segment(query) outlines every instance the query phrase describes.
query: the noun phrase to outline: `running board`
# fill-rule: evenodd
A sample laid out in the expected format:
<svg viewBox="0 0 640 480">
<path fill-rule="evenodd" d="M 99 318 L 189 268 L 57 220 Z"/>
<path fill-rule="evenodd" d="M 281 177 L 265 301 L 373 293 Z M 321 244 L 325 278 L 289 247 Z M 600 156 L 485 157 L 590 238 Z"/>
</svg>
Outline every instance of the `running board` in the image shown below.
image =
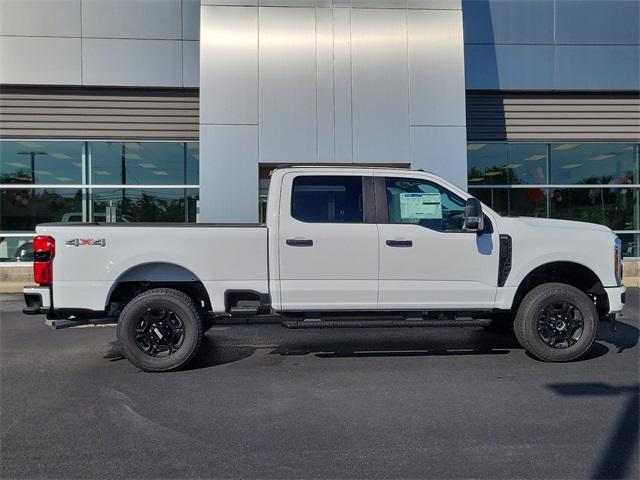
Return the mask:
<svg viewBox="0 0 640 480">
<path fill-rule="evenodd" d="M 364 319 L 352 320 L 348 319 L 344 320 L 321 320 L 317 319 L 303 320 L 288 320 L 281 322 L 283 326 L 292 329 L 345 328 L 401 328 L 424 327 L 479 327 L 488 326 L 493 322 L 489 319 L 476 319 L 464 317 L 460 317 L 455 319 L 394 319 L 396 320 L 376 319 L 368 320 Z"/>
</svg>

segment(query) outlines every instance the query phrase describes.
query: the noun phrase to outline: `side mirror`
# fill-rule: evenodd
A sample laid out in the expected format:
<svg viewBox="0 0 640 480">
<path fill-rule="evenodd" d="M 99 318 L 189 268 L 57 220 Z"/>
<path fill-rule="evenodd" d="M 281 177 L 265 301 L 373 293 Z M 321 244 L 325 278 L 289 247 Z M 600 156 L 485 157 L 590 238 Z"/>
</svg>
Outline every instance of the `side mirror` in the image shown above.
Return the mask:
<svg viewBox="0 0 640 480">
<path fill-rule="evenodd" d="M 478 199 L 471 197 L 466 200 L 464 219 L 466 223 L 464 223 L 466 231 L 472 231 L 481 234 L 484 232 L 484 216 L 482 209 L 481 203 Z"/>
</svg>

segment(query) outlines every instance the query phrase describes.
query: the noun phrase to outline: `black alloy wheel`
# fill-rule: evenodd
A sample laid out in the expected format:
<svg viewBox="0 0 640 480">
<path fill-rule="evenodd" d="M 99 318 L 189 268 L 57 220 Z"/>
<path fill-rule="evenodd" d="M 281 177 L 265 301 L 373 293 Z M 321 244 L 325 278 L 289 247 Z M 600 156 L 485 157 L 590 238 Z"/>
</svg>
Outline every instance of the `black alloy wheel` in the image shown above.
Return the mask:
<svg viewBox="0 0 640 480">
<path fill-rule="evenodd" d="M 553 348 L 562 349 L 570 347 L 577 343 L 581 337 L 584 330 L 584 319 L 582 314 L 576 306 L 567 301 L 553 301 L 544 307 L 539 314 L 537 321 L 537 332 L 543 342 Z"/>
<path fill-rule="evenodd" d="M 185 331 L 184 324 L 180 318 L 173 310 L 166 308 L 148 308 L 141 317 L 136 327 L 135 340 L 136 345 L 146 354 L 153 357 L 165 357 L 174 354 L 182 345 L 184 341 Z"/>
</svg>

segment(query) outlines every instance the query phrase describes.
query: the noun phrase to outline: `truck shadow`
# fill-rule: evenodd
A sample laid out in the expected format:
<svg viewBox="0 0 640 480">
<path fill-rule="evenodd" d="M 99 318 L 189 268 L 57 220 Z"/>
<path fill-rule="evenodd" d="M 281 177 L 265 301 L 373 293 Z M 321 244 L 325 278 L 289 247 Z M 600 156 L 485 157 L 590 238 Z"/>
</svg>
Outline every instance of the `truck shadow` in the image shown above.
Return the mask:
<svg viewBox="0 0 640 480">
<path fill-rule="evenodd" d="M 302 330 L 272 330 L 267 334 L 273 339 L 268 346 L 246 344 L 242 337 L 250 328 L 251 338 L 255 338 L 253 328 L 259 329 L 265 325 L 244 326 L 240 333 L 229 336 L 225 333 L 211 331 L 203 339 L 202 347 L 187 369 L 191 370 L 218 366 L 241 361 L 252 356 L 257 350 L 267 350 L 270 355 L 293 356 L 314 355 L 320 359 L 350 358 L 491 355 L 504 355 L 516 350 L 522 350 L 512 332 L 500 333 L 482 329 L 441 329 L 434 335 L 426 329 L 396 330 L 391 334 L 386 329 L 372 329 L 365 332 L 348 329 L 339 329 L 310 332 Z M 611 349 L 604 343 L 614 346 L 617 354 L 637 346 L 640 330 L 624 322 L 618 322 L 615 333 L 606 322 L 601 324 L 596 341 L 588 353 L 576 361 L 587 361 L 606 355 Z M 114 362 L 125 358 L 117 341 L 108 343 L 104 358 Z"/>
<path fill-rule="evenodd" d="M 511 333 L 498 333 L 481 330 L 466 332 L 464 336 L 460 336 L 430 339 L 427 335 L 419 338 L 406 338 L 389 339 L 384 337 L 363 339 L 353 338 L 342 340 L 324 341 L 311 338 L 303 343 L 284 343 L 273 349 L 270 354 L 289 356 L 296 356 L 313 354 L 318 358 L 326 359 L 337 358 L 367 358 L 400 357 L 456 356 L 479 355 L 505 355 L 522 348 Z M 610 349 L 597 341 L 580 361 L 589 360 L 606 354 Z"/>
</svg>

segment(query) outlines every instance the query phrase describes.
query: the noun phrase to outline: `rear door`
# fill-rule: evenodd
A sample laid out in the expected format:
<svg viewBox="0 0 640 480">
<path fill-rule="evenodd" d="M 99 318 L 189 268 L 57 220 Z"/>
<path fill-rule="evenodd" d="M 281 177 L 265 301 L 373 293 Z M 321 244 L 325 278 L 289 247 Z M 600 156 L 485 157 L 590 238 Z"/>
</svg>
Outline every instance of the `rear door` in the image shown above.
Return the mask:
<svg viewBox="0 0 640 480">
<path fill-rule="evenodd" d="M 283 310 L 369 310 L 377 308 L 378 286 L 378 232 L 373 209 L 373 175 L 341 173 L 337 174 L 324 173 L 312 174 L 289 173 L 283 177 L 279 221 L 279 273 Z"/>
<path fill-rule="evenodd" d="M 464 230 L 464 214 L 465 200 L 459 195 L 430 179 L 413 177 L 409 174 L 396 177 L 376 176 L 376 196 L 382 199 L 379 229 L 380 233 L 380 280 L 379 309 L 481 309 L 493 307 L 496 293 L 499 249 L 498 232 L 488 231 L 481 235 Z M 486 222 L 491 231 L 491 222 Z"/>
</svg>

